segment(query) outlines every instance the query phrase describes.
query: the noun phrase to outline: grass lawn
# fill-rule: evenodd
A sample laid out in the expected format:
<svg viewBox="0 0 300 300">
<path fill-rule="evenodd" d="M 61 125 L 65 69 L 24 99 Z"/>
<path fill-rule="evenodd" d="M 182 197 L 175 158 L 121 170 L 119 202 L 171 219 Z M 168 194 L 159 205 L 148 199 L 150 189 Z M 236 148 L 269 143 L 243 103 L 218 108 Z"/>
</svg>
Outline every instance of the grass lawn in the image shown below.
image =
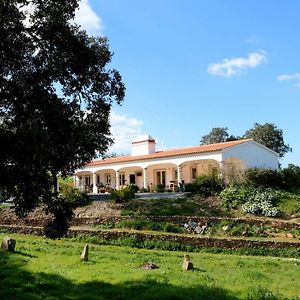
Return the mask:
<svg viewBox="0 0 300 300">
<path fill-rule="evenodd" d="M 90 245 L 90 261 L 81 263 L 80 256 L 84 244 L 67 240 L 60 240 L 54 241 L 39 237 L 9 234 L 17 240 L 16 253 L 0 253 L 0 299 L 46 299 L 50 300 L 59 299 L 286 299 L 296 299 L 300 294 L 300 261 L 281 258 L 263 257 L 254 257 L 234 255 L 201 253 L 191 253 L 191 258 L 196 268 L 192 271 L 185 271 L 181 270 L 183 252 L 176 252 L 128 248 L 126 247 Z M 155 270 L 144 270 L 139 268 L 145 261 L 151 261 L 161 267 Z M 7 234 L 0 234 L 0 240 Z"/>
</svg>

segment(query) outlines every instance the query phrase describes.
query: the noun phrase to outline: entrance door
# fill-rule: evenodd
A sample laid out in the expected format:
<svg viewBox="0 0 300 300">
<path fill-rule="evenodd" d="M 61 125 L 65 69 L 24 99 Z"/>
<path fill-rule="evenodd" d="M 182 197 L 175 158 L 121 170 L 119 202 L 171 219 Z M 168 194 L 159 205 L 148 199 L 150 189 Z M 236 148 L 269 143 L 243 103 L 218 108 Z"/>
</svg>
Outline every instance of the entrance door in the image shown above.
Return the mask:
<svg viewBox="0 0 300 300">
<path fill-rule="evenodd" d="M 162 184 L 164 187 L 166 184 L 166 171 L 164 170 L 158 170 L 160 171 L 156 171 L 156 180 L 157 184 Z"/>
<path fill-rule="evenodd" d="M 135 175 L 136 174 L 130 174 L 129 177 L 130 184 L 136 184 Z"/>
</svg>

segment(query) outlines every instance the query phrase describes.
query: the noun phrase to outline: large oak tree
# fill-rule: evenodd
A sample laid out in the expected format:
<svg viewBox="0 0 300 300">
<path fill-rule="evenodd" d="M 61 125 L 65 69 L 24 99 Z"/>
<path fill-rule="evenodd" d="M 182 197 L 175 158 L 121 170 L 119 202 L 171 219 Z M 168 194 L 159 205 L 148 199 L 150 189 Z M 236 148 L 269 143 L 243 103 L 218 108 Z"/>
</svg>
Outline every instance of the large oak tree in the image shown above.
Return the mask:
<svg viewBox="0 0 300 300">
<path fill-rule="evenodd" d="M 65 208 L 56 191 L 57 174 L 70 174 L 77 168 L 94 158 L 96 154 L 104 154 L 111 144 L 109 117 L 111 106 L 114 101 L 120 104 L 124 98 L 125 88 L 118 70 L 106 68 L 112 57 L 106 38 L 90 36 L 77 25 L 73 21 L 79 0 L 0 0 L 0 172 L 0 188 L 5 195 L 13 197 L 17 214 L 24 216 L 39 203 L 44 203 L 47 211 L 59 215 Z"/>
</svg>

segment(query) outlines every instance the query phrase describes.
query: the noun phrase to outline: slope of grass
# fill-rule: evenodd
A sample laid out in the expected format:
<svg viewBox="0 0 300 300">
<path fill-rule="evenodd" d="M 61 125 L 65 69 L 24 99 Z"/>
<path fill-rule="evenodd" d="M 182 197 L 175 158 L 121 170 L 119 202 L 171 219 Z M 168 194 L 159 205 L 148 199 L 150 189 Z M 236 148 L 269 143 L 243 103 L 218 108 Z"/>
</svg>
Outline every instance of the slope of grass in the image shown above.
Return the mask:
<svg viewBox="0 0 300 300">
<path fill-rule="evenodd" d="M 60 240 L 54 241 L 38 237 L 18 235 L 10 235 L 17 240 L 17 252 L 13 254 L 5 254 L 0 251 L 0 299 L 130 299 L 295 299 L 300 293 L 300 261 L 268 257 L 247 257 L 235 255 L 200 253 L 192 253 L 191 257 L 195 267 L 194 271 L 183 271 L 181 268 L 183 252 L 177 252 L 137 249 L 122 247 L 90 245 L 90 260 L 86 262 L 80 262 L 80 254 L 84 244 L 67 240 Z M 144 270 L 139 267 L 146 261 L 151 261 L 161 267 L 155 270 Z M 0 234 L 0 239 L 4 238 L 4 234 Z"/>
<path fill-rule="evenodd" d="M 184 198 L 170 199 L 149 199 L 145 200 L 133 199 L 123 205 L 121 212 L 122 215 L 140 216 L 172 216 L 176 215 L 181 216 L 221 216 L 227 213 L 227 212 L 223 210 L 219 203 L 213 203 L 218 199 L 214 198 L 204 198 L 197 195 L 192 195 L 194 196 Z"/>
</svg>

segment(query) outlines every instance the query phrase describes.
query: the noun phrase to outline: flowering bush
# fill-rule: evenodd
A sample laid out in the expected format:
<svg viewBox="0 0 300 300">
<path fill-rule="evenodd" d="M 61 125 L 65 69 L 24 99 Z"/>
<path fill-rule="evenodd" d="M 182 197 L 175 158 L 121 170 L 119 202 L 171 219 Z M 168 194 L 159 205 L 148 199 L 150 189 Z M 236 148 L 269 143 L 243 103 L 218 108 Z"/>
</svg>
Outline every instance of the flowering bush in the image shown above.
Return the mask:
<svg viewBox="0 0 300 300">
<path fill-rule="evenodd" d="M 279 209 L 278 208 L 273 206 L 272 203 L 271 203 L 267 201 L 264 201 L 260 202 L 248 202 L 243 205 L 242 206 L 242 210 L 247 213 L 250 213 L 254 215 L 259 214 L 261 214 L 268 217 L 274 217 L 279 215 L 280 213 Z"/>
<path fill-rule="evenodd" d="M 228 187 L 221 192 L 220 196 L 222 200 L 222 206 L 229 208 L 237 208 L 240 204 L 243 212 L 254 214 L 252 215 L 261 214 L 265 216 L 272 217 L 279 216 L 280 212 L 278 208 L 274 206 L 276 200 L 276 193 L 272 189 L 268 188 L 238 187 Z"/>
</svg>

